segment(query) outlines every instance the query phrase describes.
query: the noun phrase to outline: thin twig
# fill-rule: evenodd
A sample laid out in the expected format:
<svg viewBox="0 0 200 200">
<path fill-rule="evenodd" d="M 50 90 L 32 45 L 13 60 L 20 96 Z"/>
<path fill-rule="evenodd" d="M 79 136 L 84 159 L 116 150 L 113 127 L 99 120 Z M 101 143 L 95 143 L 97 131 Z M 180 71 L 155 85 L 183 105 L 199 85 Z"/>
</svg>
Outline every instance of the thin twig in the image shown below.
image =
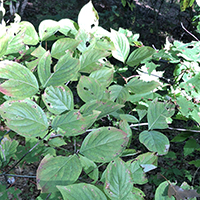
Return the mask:
<svg viewBox="0 0 200 200">
<path fill-rule="evenodd" d="M 185 28 L 182 22 L 181 21 L 181 25 L 184 30 L 189 34 L 196 40 L 199 41 L 199 39 L 190 32 Z"/>
<path fill-rule="evenodd" d="M 200 168 L 200 167 L 198 167 L 194 174 L 193 178 L 192 185 L 194 185 L 195 177 L 197 173 Z"/>
<path fill-rule="evenodd" d="M 28 178 L 34 178 L 35 180 L 36 176 L 32 176 L 22 175 L 8 174 L 0 174 L 0 176 L 5 176 L 3 175 L 14 177 Z"/>
</svg>

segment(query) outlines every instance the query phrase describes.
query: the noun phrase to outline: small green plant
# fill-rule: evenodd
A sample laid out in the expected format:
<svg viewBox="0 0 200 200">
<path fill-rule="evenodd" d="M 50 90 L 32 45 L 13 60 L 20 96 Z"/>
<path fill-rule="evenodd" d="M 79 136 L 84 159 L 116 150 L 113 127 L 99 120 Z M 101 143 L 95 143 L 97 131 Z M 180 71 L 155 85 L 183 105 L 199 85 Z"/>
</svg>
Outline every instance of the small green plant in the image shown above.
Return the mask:
<svg viewBox="0 0 200 200">
<path fill-rule="evenodd" d="M 14 22 L 7 26 L 2 23 L 0 34 L 0 84 L 1 100 L 0 113 L 4 122 L 11 131 L 2 135 L 1 141 L 0 162 L 1 176 L 7 177 L 10 172 L 24 159 L 28 162 L 39 162 L 36 175 L 37 188 L 42 192 L 37 199 L 80 199 L 80 195 L 84 199 L 144 199 L 145 194 L 135 185 L 147 184 L 148 180 L 146 173 L 158 167 L 158 158 L 168 153 L 170 146 L 169 138 L 161 131 L 168 128 L 173 119 L 190 119 L 199 124 L 199 106 L 197 102 L 199 89 L 197 67 L 199 60 L 199 44 L 195 42 L 184 44 L 180 42 L 168 43 L 164 49 L 157 51 L 150 47 L 144 45 L 138 41 L 139 35 L 124 29 L 108 31 L 99 26 L 99 19 L 98 14 L 90 1 L 81 10 L 78 16 L 78 24 L 69 19 L 63 19 L 59 21 L 45 20 L 40 23 L 37 33 L 33 25 L 25 21 L 20 21 L 17 15 Z M 168 79 L 165 84 L 161 79 L 164 73 L 155 70 L 159 65 L 153 62 L 162 60 L 177 64 L 174 74 L 175 78 L 173 85 Z M 172 189 L 177 187 L 169 182 L 163 182 L 156 190 L 155 199 L 176 197 L 185 194 Z M 145 128 L 139 133 L 138 140 L 146 150 L 141 152 L 132 145 L 133 135 L 131 127 L 140 126 L 142 121 Z M 187 185 L 184 190 L 191 189 L 194 198 L 200 196 Z M 120 67 L 111 63 L 111 58 L 120 63 Z M 17 162 L 9 168 L 11 158 Z M 172 190 L 168 195 L 165 191 L 167 187 Z M 17 141 L 17 137 L 24 141 L 22 145 Z M 190 149 L 190 144 L 185 146 Z M 132 70 L 131 76 L 128 70 Z M 166 95 L 160 95 L 164 91 Z M 186 153 L 192 153 L 191 149 Z"/>
</svg>

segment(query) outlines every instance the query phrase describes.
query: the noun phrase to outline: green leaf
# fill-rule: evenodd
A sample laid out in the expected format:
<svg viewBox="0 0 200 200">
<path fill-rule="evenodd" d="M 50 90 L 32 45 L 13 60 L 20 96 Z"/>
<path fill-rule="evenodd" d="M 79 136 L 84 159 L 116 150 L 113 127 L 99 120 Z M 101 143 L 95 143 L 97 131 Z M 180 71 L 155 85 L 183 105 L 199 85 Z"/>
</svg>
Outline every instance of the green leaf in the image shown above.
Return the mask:
<svg viewBox="0 0 200 200">
<path fill-rule="evenodd" d="M 190 161 L 189 164 L 194 164 L 198 169 L 200 166 L 200 159 L 198 159 L 196 160 Z"/>
<path fill-rule="evenodd" d="M 131 175 L 129 170 L 126 165 L 120 158 L 117 158 L 113 161 L 108 164 L 105 174 L 105 178 L 104 191 L 109 198 L 112 199 L 122 200 L 126 200 L 133 187 L 133 185 Z"/>
<path fill-rule="evenodd" d="M 134 160 L 130 160 L 127 162 L 126 163 L 129 168 L 131 171 L 132 176 L 134 184 L 144 184 L 148 182 L 148 181 L 145 174 L 144 170 L 142 166 L 143 165 L 151 164 L 152 165 L 157 166 L 157 161 L 158 157 L 153 153 L 148 152 L 140 155 L 136 158 Z"/>
<path fill-rule="evenodd" d="M 111 30 L 111 39 L 114 44 L 115 48 L 115 50 L 112 50 L 112 53 L 113 57 L 120 61 L 124 63 L 126 61 L 126 57 L 127 58 L 130 51 L 130 47 L 129 42 L 126 36 L 123 34 L 112 29 Z"/>
<path fill-rule="evenodd" d="M 144 200 L 145 195 L 144 192 L 139 189 L 140 188 L 133 187 L 132 191 L 130 192 L 126 199 L 127 200 Z"/>
<path fill-rule="evenodd" d="M 82 29 L 83 29 L 87 31 L 87 32 L 91 32 L 91 29 L 95 27 L 98 27 L 99 21 L 99 17 L 97 12 L 94 7 L 92 3 L 92 1 L 89 1 L 88 3 L 83 6 L 79 13 L 78 18 L 78 24 L 81 30 Z"/>
<path fill-rule="evenodd" d="M 98 101 L 99 100 L 94 100 L 89 102 L 88 102 L 85 104 L 80 108 L 80 112 L 83 113 L 84 116 L 87 115 L 91 114 L 93 111 L 94 110 L 101 111 L 101 112 L 98 117 L 97 120 L 100 119 L 108 114 L 112 113 L 113 112 L 118 110 L 124 106 L 108 100 L 104 100 Z"/>
<path fill-rule="evenodd" d="M 9 38 L 6 32 L 0 37 L 0 58 L 6 53 L 8 45 L 9 39 Z"/>
<path fill-rule="evenodd" d="M 156 152 L 160 155 L 164 155 L 168 153 L 169 148 L 170 144 L 168 138 L 163 134 L 157 131 L 142 131 L 144 132 L 140 133 L 139 138 L 140 142 L 144 144 L 147 148 L 147 149 L 151 151 Z"/>
<path fill-rule="evenodd" d="M 62 186 L 67 185 L 69 185 L 75 182 L 78 178 L 81 173 L 82 169 L 81 164 L 79 160 L 77 155 L 69 156 L 70 157 L 60 156 L 54 157 L 48 154 L 41 161 L 37 170 L 37 174 L 36 178 L 37 182 L 37 187 L 42 193 L 46 193 L 55 192 L 58 190 L 56 187 L 58 185 Z"/>
<path fill-rule="evenodd" d="M 119 115 L 122 120 L 126 120 L 127 122 L 136 123 L 138 122 L 138 120 L 135 116 L 127 114 L 121 114 Z"/>
<path fill-rule="evenodd" d="M 172 142 L 182 142 L 186 140 L 188 138 L 193 135 L 193 133 L 187 132 L 185 133 L 181 133 L 175 136 L 171 141 Z"/>
<path fill-rule="evenodd" d="M 124 104 L 127 100 L 129 96 L 129 94 L 128 89 L 122 86 L 118 85 L 113 85 L 109 87 L 110 99 L 113 101 L 115 101 L 120 104 Z"/>
<path fill-rule="evenodd" d="M 157 100 L 153 100 L 155 101 L 152 101 L 150 105 L 149 105 L 147 117 L 148 121 L 148 128 L 149 130 L 156 129 L 163 129 L 168 128 L 167 119 L 173 115 L 175 111 L 175 106 L 173 104 L 169 103 L 159 102 Z"/>
<path fill-rule="evenodd" d="M 76 39 L 68 38 L 64 38 L 57 40 L 52 46 L 51 53 L 52 57 L 53 57 L 57 59 L 58 59 L 64 55 L 65 55 L 67 50 L 69 50 L 73 52 L 76 48 L 80 42 L 81 41 L 74 40 Z"/>
<path fill-rule="evenodd" d="M 20 100 L 18 101 L 7 101 L 0 106 L 0 113 L 3 118 L 6 119 L 6 123 L 8 127 L 17 133 L 23 136 L 28 137 L 43 137 L 46 133 L 47 127 L 48 129 L 48 123 L 47 118 L 44 112 L 43 111 L 37 104 L 30 100 Z"/>
<path fill-rule="evenodd" d="M 93 183 L 94 183 L 98 180 L 99 172 L 97 166 L 94 162 L 87 158 L 83 156 L 79 155 L 79 158 L 84 171 L 92 180 L 93 178 Z"/>
<path fill-rule="evenodd" d="M 58 22 L 60 27 L 59 32 L 60 32 L 65 35 L 68 36 L 71 34 L 75 36 L 76 35 L 78 31 L 77 30 L 78 26 L 73 20 L 65 18 L 66 19 L 62 19 Z"/>
<path fill-rule="evenodd" d="M 46 20 L 42 21 L 39 25 L 39 34 L 41 41 L 45 41 L 48 38 L 56 33 L 59 29 L 60 28 L 59 23 L 53 20 L 47 19 L 49 20 Z"/>
<path fill-rule="evenodd" d="M 78 94 L 80 97 L 84 102 L 88 102 L 94 100 L 101 100 L 103 96 L 104 92 L 105 89 L 100 85 L 99 81 L 91 77 L 83 76 L 82 75 L 79 81 L 77 86 L 77 90 Z"/>
<path fill-rule="evenodd" d="M 84 51 L 80 57 L 81 67 L 80 71 L 82 72 L 86 72 L 89 73 L 96 70 L 95 67 L 97 64 L 99 60 L 100 59 L 101 59 L 110 55 L 110 52 L 106 51 L 107 50 L 102 51 L 98 49 L 94 49 L 93 47 L 93 49 L 85 51 L 85 53 Z M 101 68 L 103 67 L 101 66 L 100 66 Z"/>
<path fill-rule="evenodd" d="M 171 197 L 168 196 L 168 187 L 169 183 L 166 181 L 162 183 L 158 186 L 160 187 L 157 187 L 155 194 L 155 200 L 175 200 L 175 198 L 173 196 Z"/>
<path fill-rule="evenodd" d="M 127 62 L 125 63 L 132 67 L 134 67 L 134 66 L 139 64 L 142 61 L 147 58 L 154 54 L 156 51 L 152 48 L 147 46 L 143 46 L 143 47 L 138 48 L 132 52 L 128 58 Z"/>
<path fill-rule="evenodd" d="M 90 77 L 91 77 L 99 81 L 100 84 L 104 87 L 105 87 L 109 86 L 112 81 L 113 81 L 114 69 L 104 67 L 100 69 L 92 72 L 89 76 Z"/>
<path fill-rule="evenodd" d="M 38 35 L 34 27 L 30 22 L 26 21 L 23 21 L 19 23 L 20 27 L 25 28 L 24 39 L 24 43 L 28 45 L 37 45 L 39 41 Z"/>
<path fill-rule="evenodd" d="M 36 78 L 33 74 L 32 72 L 22 65 L 18 63 L 10 61 L 5 60 L 0 62 L 0 78 L 5 79 L 5 83 L 0 84 L 0 92 L 8 96 L 14 97 L 19 99 L 23 99 L 29 97 L 30 97 L 37 93 L 39 89 L 38 83 Z"/>
<path fill-rule="evenodd" d="M 88 115 L 83 117 L 79 111 L 72 110 L 65 114 L 61 115 L 58 116 L 53 119 L 52 124 L 53 129 L 58 131 L 61 134 L 67 136 L 74 136 L 79 135 L 85 132 L 96 120 L 100 113 L 101 112 L 97 111 L 94 110 L 92 114 Z"/>
<path fill-rule="evenodd" d="M 59 147 L 64 145 L 68 145 L 67 144 L 63 138 L 59 137 L 54 137 L 56 138 L 51 138 L 48 142 L 49 145 L 55 147 Z"/>
<path fill-rule="evenodd" d="M 161 85 L 159 83 L 155 81 L 151 81 L 147 82 L 141 80 L 137 78 L 133 78 L 126 84 L 126 88 L 132 92 L 136 94 L 144 94 L 148 92 L 152 91 L 159 86 Z"/>
<path fill-rule="evenodd" d="M 5 55 L 16 53 L 17 53 L 23 49 L 25 48 L 24 39 L 25 33 L 24 35 L 25 30 L 21 31 L 23 30 L 19 31 L 21 30 L 17 31 L 19 32 L 13 33 L 10 35 L 9 36 L 9 41 L 7 49 Z"/>
<path fill-rule="evenodd" d="M 60 114 L 64 112 L 64 111 L 73 110 L 74 106 L 73 95 L 70 89 L 66 86 L 51 86 L 46 88 L 43 95 L 42 94 L 42 98 L 49 111 L 55 114 Z"/>
<path fill-rule="evenodd" d="M 194 152 L 195 150 L 195 149 L 199 148 L 199 146 L 196 140 L 191 138 L 192 139 L 190 139 L 187 141 L 186 142 L 183 149 L 184 150 L 183 154 L 184 152 L 184 156 L 186 156 Z"/>
<path fill-rule="evenodd" d="M 128 142 L 128 134 L 119 129 L 117 129 L 113 127 L 104 127 L 97 129 L 89 133 L 84 140 L 81 147 L 80 152 L 82 154 L 86 157 L 95 162 L 108 162 L 119 156 L 122 152 L 126 146 Z"/>
<path fill-rule="evenodd" d="M 15 140 L 11 140 L 9 136 L 7 135 L 1 140 L 0 151 L 0 158 L 1 158 L 0 160 L 3 164 L 4 166 L 9 163 L 11 157 L 14 156 L 14 155 L 17 150 L 18 142 Z"/>
<path fill-rule="evenodd" d="M 55 65 L 53 74 L 52 72 L 51 74 L 51 57 L 49 52 L 45 53 L 41 59 L 40 59 L 38 67 L 38 74 L 43 87 L 45 88 L 46 87 L 51 85 L 54 86 L 58 86 L 68 81 L 69 81 L 76 76 L 80 67 L 80 65 L 79 60 L 71 57 L 70 52 L 68 52 L 63 56 L 59 59 L 58 63 Z"/>
<path fill-rule="evenodd" d="M 57 186 L 57 187 L 61 193 L 64 199 L 65 200 L 100 200 L 107 200 L 107 199 L 103 192 L 99 189 L 93 185 L 84 183 L 78 183 L 80 184 L 75 184 L 67 186 Z"/>
</svg>

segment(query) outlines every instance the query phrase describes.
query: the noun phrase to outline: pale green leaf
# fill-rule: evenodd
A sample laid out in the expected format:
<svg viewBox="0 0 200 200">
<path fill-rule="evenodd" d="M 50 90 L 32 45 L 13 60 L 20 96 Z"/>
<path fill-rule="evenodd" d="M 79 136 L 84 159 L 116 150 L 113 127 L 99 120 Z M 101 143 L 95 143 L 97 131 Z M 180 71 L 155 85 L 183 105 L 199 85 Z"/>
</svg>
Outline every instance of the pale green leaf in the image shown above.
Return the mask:
<svg viewBox="0 0 200 200">
<path fill-rule="evenodd" d="M 106 169 L 105 176 L 104 191 L 109 198 L 111 199 L 122 200 L 126 200 L 133 187 L 132 178 L 131 179 L 131 174 L 126 164 L 119 158 L 118 158 L 111 162 L 110 162 Z"/>
<path fill-rule="evenodd" d="M 4 79 L 6 81 L 1 84 L 0 85 L 0 92 L 1 92 L 6 95 L 20 99 L 23 99 L 27 97 L 30 97 L 37 93 L 39 89 L 38 83 L 36 78 L 33 74 L 32 72 L 22 65 L 18 63 L 6 60 L 0 62 L 0 78 Z"/>
<path fill-rule="evenodd" d="M 71 38 L 63 38 L 58 40 L 52 45 L 51 53 L 52 57 L 57 58 L 55 59 L 59 59 L 61 56 L 65 55 L 67 50 L 74 51 L 79 44 L 81 42 Z"/>
<path fill-rule="evenodd" d="M 100 100 L 102 101 L 97 100 L 93 100 L 93 101 L 88 102 L 85 104 L 80 108 L 80 112 L 84 114 L 82 115 L 87 115 L 92 113 L 93 111 L 94 110 L 101 111 L 101 112 L 98 117 L 97 119 L 100 119 L 108 114 L 110 114 L 115 111 L 118 110 L 124 106 L 124 105 L 119 104 L 108 100 Z"/>
<path fill-rule="evenodd" d="M 99 172 L 96 164 L 91 160 L 83 156 L 79 155 L 79 158 L 84 171 L 92 180 L 93 178 L 93 183 L 94 183 L 98 180 Z"/>
<path fill-rule="evenodd" d="M 83 6 L 79 13 L 78 18 L 78 24 L 81 30 L 82 29 L 83 29 L 87 31 L 88 32 L 90 32 L 93 27 L 98 27 L 99 21 L 99 17 L 97 12 L 94 7 L 92 3 L 92 1 L 89 1 L 88 3 Z"/>
<path fill-rule="evenodd" d="M 45 41 L 47 39 L 51 36 L 55 34 L 59 29 L 60 27 L 59 23 L 53 20 L 47 19 L 49 20 L 46 20 L 42 21 L 39 25 L 39 34 L 41 41 Z"/>
<path fill-rule="evenodd" d="M 61 115 L 59 115 L 53 119 L 52 124 L 53 129 L 58 131 L 61 134 L 67 136 L 74 136 L 79 135 L 85 132 L 96 120 L 100 112 L 98 111 L 93 110 L 93 113 L 83 117 L 83 116 L 80 112 L 76 110 L 72 110 L 65 114 Z"/>
<path fill-rule="evenodd" d="M 119 129 L 117 129 L 113 127 L 104 127 L 97 129 L 89 133 L 84 140 L 81 147 L 80 152 L 82 154 L 86 157 L 95 162 L 108 162 L 121 155 L 128 142 L 128 134 Z"/>
<path fill-rule="evenodd" d="M 66 18 L 62 19 L 58 22 L 60 27 L 59 32 L 60 32 L 65 35 L 68 36 L 71 34 L 75 36 L 77 33 L 78 26 L 74 21 L 70 19 L 69 19 Z"/>
<path fill-rule="evenodd" d="M 168 128 L 167 119 L 173 115 L 175 111 L 175 106 L 169 102 L 170 103 L 158 102 L 157 100 L 153 100 L 155 101 L 152 101 L 148 108 L 148 112 L 147 116 L 148 122 L 148 128 L 149 130 L 156 129 L 163 129 Z"/>
<path fill-rule="evenodd" d="M 42 137 L 45 135 L 48 128 L 48 123 L 47 118 L 44 112 L 43 111 L 37 104 L 30 100 L 20 100 L 18 101 L 7 101 L 1 105 L 0 109 L 0 113 L 3 118 L 6 119 L 6 123 L 8 127 L 17 133 L 23 136 L 28 137 Z"/>
<path fill-rule="evenodd" d="M 104 90 L 106 89 L 100 85 L 99 81 L 91 77 L 83 76 L 82 75 L 79 81 L 77 86 L 77 90 L 78 94 L 80 97 L 84 102 L 88 102 L 94 100 L 101 100 L 103 96 Z"/>
<path fill-rule="evenodd" d="M 68 157 L 64 156 L 60 156 L 54 157 L 48 154 L 41 161 L 37 170 L 37 174 L 36 178 L 37 182 L 37 188 L 43 193 L 55 192 L 59 190 L 55 187 L 58 185 L 62 186 L 67 185 L 69 185 L 75 182 L 78 178 L 81 173 L 82 169 L 81 164 L 79 160 L 77 155 L 70 156 Z"/>
<path fill-rule="evenodd" d="M 148 92 L 152 91 L 159 86 L 161 85 L 159 83 L 155 81 L 151 81 L 147 82 L 139 79 L 137 78 L 133 78 L 126 84 L 126 88 L 132 92 L 136 94 L 144 94 Z"/>
<path fill-rule="evenodd" d="M 169 149 L 170 145 L 168 138 L 163 134 L 157 131 L 142 131 L 144 132 L 140 133 L 139 138 L 140 142 L 144 144 L 147 148 L 147 149 L 151 151 L 156 152 L 160 155 L 164 155 L 167 154 Z"/>
<path fill-rule="evenodd" d="M 124 63 L 126 61 L 126 57 L 127 58 L 130 51 L 130 47 L 129 42 L 126 36 L 123 34 L 112 29 L 111 30 L 111 39 L 114 44 L 115 48 L 115 50 L 112 50 L 112 53 L 113 57 L 120 61 Z"/>
<path fill-rule="evenodd" d="M 46 88 L 43 95 L 42 94 L 42 98 L 49 111 L 55 114 L 60 114 L 64 112 L 65 111 L 72 110 L 74 107 L 73 95 L 70 89 L 66 86 L 50 86 Z"/>
<path fill-rule="evenodd" d="M 25 28 L 24 39 L 24 43 L 28 45 L 37 45 L 39 41 L 38 35 L 34 27 L 30 22 L 26 21 L 23 21 L 19 23 L 20 27 Z"/>
<path fill-rule="evenodd" d="M 80 184 L 75 184 L 67 186 L 57 186 L 57 187 L 61 193 L 64 199 L 65 200 L 100 200 L 107 200 L 107 199 L 103 192 L 95 186 L 90 184 L 82 183 L 78 183 Z"/>
</svg>

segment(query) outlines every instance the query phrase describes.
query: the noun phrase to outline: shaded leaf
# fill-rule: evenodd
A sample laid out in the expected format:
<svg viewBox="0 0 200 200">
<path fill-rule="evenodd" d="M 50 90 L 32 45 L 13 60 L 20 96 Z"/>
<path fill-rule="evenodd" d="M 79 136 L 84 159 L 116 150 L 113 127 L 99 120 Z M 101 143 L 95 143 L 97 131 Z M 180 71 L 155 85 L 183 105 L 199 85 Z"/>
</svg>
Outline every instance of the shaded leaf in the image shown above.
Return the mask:
<svg viewBox="0 0 200 200">
<path fill-rule="evenodd" d="M 126 165 L 120 158 L 116 158 L 113 162 L 112 160 L 107 167 L 105 174 L 105 177 L 104 190 L 107 196 L 111 199 L 115 199 L 126 200 L 133 187 L 132 179 L 130 173 L 130 172 Z"/>
<path fill-rule="evenodd" d="M 66 86 L 54 86 L 56 87 L 51 86 L 46 88 L 43 95 L 42 94 L 42 98 L 49 111 L 55 114 L 60 114 L 64 112 L 64 111 L 73 110 L 74 106 L 73 95 L 70 89 Z"/>
<path fill-rule="evenodd" d="M 122 86 L 118 85 L 113 85 L 109 87 L 110 99 L 113 101 L 115 101 L 120 104 L 124 104 L 127 100 L 129 96 L 129 94 L 128 89 Z"/>
<path fill-rule="evenodd" d="M 82 169 L 81 164 L 79 160 L 77 155 L 69 156 L 70 157 L 60 156 L 54 157 L 48 154 L 41 161 L 37 170 L 37 174 L 36 178 L 37 182 L 37 188 L 43 193 L 56 192 L 58 189 L 55 187 L 58 185 L 62 186 L 67 185 L 69 185 L 75 182 L 78 178 L 81 173 Z"/>
<path fill-rule="evenodd" d="M 175 106 L 173 104 L 169 103 L 159 102 L 157 100 L 153 100 L 155 101 L 152 101 L 150 105 L 149 105 L 147 117 L 148 121 L 148 128 L 149 130 L 156 129 L 163 129 L 168 128 L 167 118 L 171 117 L 174 114 L 175 110 Z"/>
<path fill-rule="evenodd" d="M 127 114 L 121 114 L 119 115 L 122 120 L 126 120 L 127 122 L 136 123 L 138 122 L 138 120 L 135 116 Z"/>
<path fill-rule="evenodd" d="M 120 108 L 124 106 L 108 100 L 104 100 L 98 101 L 99 100 L 94 100 L 89 102 L 88 102 L 85 104 L 80 108 L 80 112 L 83 113 L 84 116 L 92 113 L 93 111 L 94 110 L 101 111 L 101 112 L 98 117 L 97 119 L 100 119 L 108 114 L 109 114 L 115 111 L 120 109 Z"/>
<path fill-rule="evenodd" d="M 152 165 L 157 166 L 157 161 L 158 157 L 153 153 L 148 152 L 140 155 L 135 159 L 134 160 L 130 160 L 127 162 L 126 163 L 130 170 L 131 170 L 133 182 L 136 184 L 144 184 L 148 182 L 148 181 L 145 174 L 144 169 L 142 166 L 143 164 L 143 166 L 148 164 Z"/>
<path fill-rule="evenodd" d="M 79 155 L 79 158 L 84 171 L 92 180 L 93 178 L 93 183 L 94 183 L 98 180 L 99 172 L 96 164 L 91 160 L 83 156 Z"/>
<path fill-rule="evenodd" d="M 167 154 L 169 149 L 170 145 L 168 138 L 163 134 L 157 131 L 142 131 L 144 132 L 140 133 L 139 138 L 140 142 L 144 144 L 147 148 L 147 149 L 151 151 L 156 152 L 160 155 L 164 155 Z"/>
<path fill-rule="evenodd" d="M 93 110 L 92 114 L 86 115 L 88 116 L 83 116 L 80 112 L 76 110 L 72 110 L 65 114 L 61 115 L 59 115 L 53 119 L 52 124 L 53 129 L 60 133 L 61 134 L 67 136 L 74 136 L 79 135 L 85 132 L 96 120 L 100 113 L 99 111 Z"/>
<path fill-rule="evenodd" d="M 48 123 L 47 118 L 45 114 L 41 108 L 34 102 L 30 100 L 20 100 L 18 101 L 7 101 L 0 106 L 0 113 L 3 118 L 6 119 L 6 123 L 8 127 L 17 133 L 23 136 L 28 137 L 42 137 L 45 135 L 46 131 L 48 128 Z"/>
<path fill-rule="evenodd" d="M 81 147 L 80 152 L 82 154 L 86 157 L 95 162 L 108 162 L 121 155 L 127 144 L 129 139 L 128 138 L 128 134 L 119 129 L 117 129 L 113 127 L 104 127 L 97 129 L 89 133 L 84 140 Z"/>
<path fill-rule="evenodd" d="M 61 193 L 64 199 L 65 200 L 100 200 L 107 200 L 107 199 L 103 192 L 99 189 L 93 185 L 84 183 L 78 183 L 80 184 L 75 184 L 67 186 L 57 186 L 58 189 Z"/>
<path fill-rule="evenodd" d="M 23 99 L 29 97 L 30 97 L 37 93 L 39 89 L 38 83 L 36 78 L 33 74 L 32 72 L 22 65 L 18 63 L 10 61 L 5 60 L 0 62 L 0 78 L 1 78 L 5 80 L 4 82 L 0 84 L 0 92 L 1 92 L 6 95 L 14 97 L 19 99 Z"/>
<path fill-rule="evenodd" d="M 152 91 L 160 85 L 159 83 L 155 81 L 151 81 L 147 82 L 139 79 L 137 78 L 133 78 L 126 84 L 126 88 L 132 92 L 136 94 L 144 94 L 148 92 L 151 92 Z"/>
<path fill-rule="evenodd" d="M 147 46 L 143 46 L 143 47 L 138 48 L 132 52 L 128 58 L 127 62 L 125 63 L 132 67 L 134 67 L 134 66 L 139 64 L 140 62 L 149 57 L 155 53 L 155 50 L 152 48 Z"/>
</svg>

